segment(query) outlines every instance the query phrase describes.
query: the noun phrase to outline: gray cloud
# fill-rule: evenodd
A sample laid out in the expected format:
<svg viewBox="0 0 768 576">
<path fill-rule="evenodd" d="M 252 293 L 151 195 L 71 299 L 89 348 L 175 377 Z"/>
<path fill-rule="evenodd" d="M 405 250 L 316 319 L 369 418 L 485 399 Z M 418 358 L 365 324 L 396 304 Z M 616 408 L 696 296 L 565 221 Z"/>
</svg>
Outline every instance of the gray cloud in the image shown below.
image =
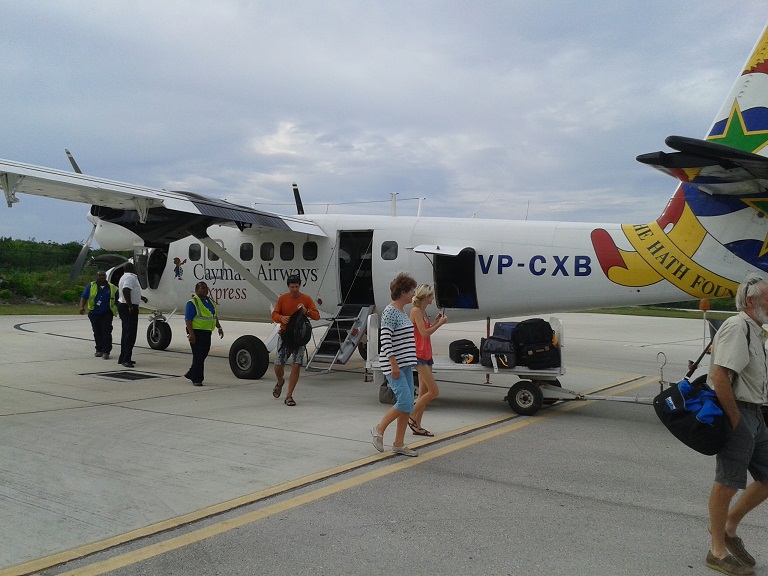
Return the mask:
<svg viewBox="0 0 768 576">
<path fill-rule="evenodd" d="M 660 149 L 667 134 L 703 137 L 761 29 L 755 18 L 763 2 L 747 0 L 734 7 L 718 0 L 628 3 L 590 2 L 326 1 L 261 2 L 248 1 L 72 2 L 3 3 L 4 32 L 0 40 L 4 61 L 0 98 L 0 157 L 68 170 L 63 148 L 69 147 L 86 173 L 155 187 L 183 189 L 287 212 L 292 210 L 290 182 L 298 181 L 309 211 L 346 201 L 382 202 L 330 209 L 386 213 L 391 192 L 404 198 L 426 197 L 425 214 L 610 222 L 647 222 L 657 217 L 673 190 L 674 182 L 635 162 L 635 155 Z M 12 210 L 0 208 L 0 235 L 58 241 L 81 240 L 89 233 L 85 207 L 24 197 Z M 402 213 L 415 212 L 415 202 L 402 202 Z"/>
</svg>

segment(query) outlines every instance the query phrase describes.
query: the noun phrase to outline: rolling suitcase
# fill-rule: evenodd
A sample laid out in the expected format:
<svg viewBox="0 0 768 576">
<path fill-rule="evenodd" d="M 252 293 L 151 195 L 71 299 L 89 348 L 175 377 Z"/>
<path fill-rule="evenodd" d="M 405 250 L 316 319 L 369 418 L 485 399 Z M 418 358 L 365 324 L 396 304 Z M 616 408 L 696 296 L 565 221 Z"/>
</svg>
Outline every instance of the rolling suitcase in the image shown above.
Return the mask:
<svg viewBox="0 0 768 576">
<path fill-rule="evenodd" d="M 542 369 L 560 367 L 560 359 L 559 350 L 555 345 L 550 342 L 540 342 L 521 347 L 518 351 L 518 363 L 532 369 Z"/>
<path fill-rule="evenodd" d="M 514 341 L 515 333 L 517 327 L 519 323 L 517 322 L 494 322 L 493 337 L 498 339 L 510 341 Z"/>
<path fill-rule="evenodd" d="M 493 337 L 481 339 L 481 349 L 480 356 L 482 366 L 493 367 L 491 355 L 495 355 L 497 360 L 497 365 L 499 369 L 508 368 L 513 368 L 516 364 L 516 353 L 514 344 L 510 341 Z"/>
</svg>

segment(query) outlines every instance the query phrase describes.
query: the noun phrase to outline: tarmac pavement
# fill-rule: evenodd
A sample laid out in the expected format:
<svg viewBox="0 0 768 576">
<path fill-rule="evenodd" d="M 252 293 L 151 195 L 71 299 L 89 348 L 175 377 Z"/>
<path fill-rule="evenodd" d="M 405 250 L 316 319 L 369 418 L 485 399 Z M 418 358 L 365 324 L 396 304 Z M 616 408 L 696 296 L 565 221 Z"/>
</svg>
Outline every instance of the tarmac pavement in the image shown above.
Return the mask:
<svg viewBox="0 0 768 576">
<path fill-rule="evenodd" d="M 706 574 L 706 501 L 712 477 L 712 460 L 687 450 L 660 426 L 650 406 L 611 402 L 561 403 L 532 417 L 517 417 L 502 399 L 514 377 L 492 375 L 490 387 L 481 373 L 438 373 L 441 395 L 426 412 L 424 423 L 437 437 L 425 440 L 407 434 L 407 440 L 421 455 L 410 459 L 375 452 L 368 432 L 385 411 L 373 382 L 366 382 L 361 359 L 330 374 L 304 373 L 294 396 L 299 405 L 292 409 L 270 395 L 274 381 L 271 370 L 259 381 L 238 380 L 230 373 L 226 356 L 229 344 L 246 332 L 266 337 L 269 326 L 224 321 L 225 339 L 215 340 L 202 389 L 181 377 L 191 361 L 180 318 L 169 350 L 155 351 L 141 345 L 134 351 L 134 370 L 94 357 L 89 324 L 83 317 L 0 316 L 0 458 L 0 500 L 4 517 L 0 534 L 0 576 L 29 573 L 202 574 L 346 574 L 399 572 L 415 574 Z M 698 321 L 562 313 L 566 372 L 561 385 L 581 393 L 600 390 L 651 397 L 659 390 L 656 354 L 664 350 L 669 360 L 665 377 L 678 380 L 703 347 L 703 325 Z M 485 322 L 446 325 L 432 337 L 437 355 L 454 339 L 485 335 Z M 743 538 L 754 546 L 768 535 L 765 513 L 759 510 L 745 522 Z M 125 373 L 151 377 L 125 381 Z M 384 441 L 392 442 L 393 426 Z"/>
</svg>

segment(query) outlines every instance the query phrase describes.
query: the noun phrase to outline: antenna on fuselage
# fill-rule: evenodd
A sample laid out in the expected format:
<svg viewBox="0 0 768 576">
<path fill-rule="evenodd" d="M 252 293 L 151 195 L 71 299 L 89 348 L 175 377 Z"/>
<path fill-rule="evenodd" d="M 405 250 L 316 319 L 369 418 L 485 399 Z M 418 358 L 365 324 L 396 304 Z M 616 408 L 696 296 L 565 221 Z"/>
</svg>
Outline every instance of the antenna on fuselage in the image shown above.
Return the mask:
<svg viewBox="0 0 768 576">
<path fill-rule="evenodd" d="M 294 196 L 297 209 L 297 214 L 302 215 L 305 213 L 297 184 L 294 181 L 293 185 L 292 183 Z"/>
</svg>

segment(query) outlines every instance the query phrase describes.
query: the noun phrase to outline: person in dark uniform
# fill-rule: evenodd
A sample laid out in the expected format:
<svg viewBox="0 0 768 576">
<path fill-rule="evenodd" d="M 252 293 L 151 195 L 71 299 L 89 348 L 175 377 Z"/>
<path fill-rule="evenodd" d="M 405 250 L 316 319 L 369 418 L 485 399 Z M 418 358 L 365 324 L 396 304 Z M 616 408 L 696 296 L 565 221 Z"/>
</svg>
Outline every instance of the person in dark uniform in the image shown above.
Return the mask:
<svg viewBox="0 0 768 576">
<path fill-rule="evenodd" d="M 81 315 L 85 314 L 86 303 L 88 308 L 88 317 L 92 326 L 96 348 L 95 356 L 108 360 L 112 349 L 112 341 L 113 319 L 118 314 L 117 305 L 117 296 L 118 288 L 107 281 L 106 271 L 98 270 L 97 279 L 86 286 L 81 296 L 79 312 Z"/>
<path fill-rule="evenodd" d="M 202 386 L 204 379 L 204 364 L 211 347 L 211 336 L 213 331 L 218 329 L 219 337 L 223 338 L 223 330 L 217 317 L 215 304 L 209 297 L 209 288 L 203 280 L 195 285 L 195 295 L 187 302 L 185 310 L 185 320 L 188 336 L 193 358 L 192 364 L 185 377 L 191 380 L 194 386 Z"/>
</svg>

